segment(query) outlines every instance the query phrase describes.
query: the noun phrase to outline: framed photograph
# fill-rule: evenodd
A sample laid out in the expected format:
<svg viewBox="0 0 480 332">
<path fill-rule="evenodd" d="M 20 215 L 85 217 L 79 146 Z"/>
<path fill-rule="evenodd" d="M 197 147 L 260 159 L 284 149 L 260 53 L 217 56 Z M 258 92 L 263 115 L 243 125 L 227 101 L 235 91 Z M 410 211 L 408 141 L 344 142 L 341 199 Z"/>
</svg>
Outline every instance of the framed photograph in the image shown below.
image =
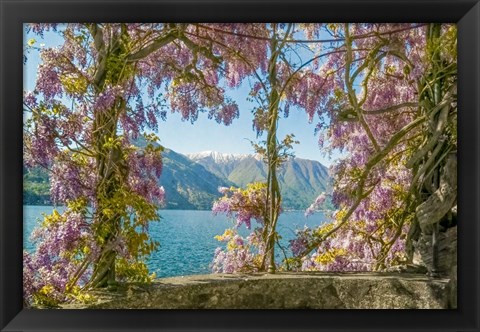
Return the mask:
<svg viewBox="0 0 480 332">
<path fill-rule="evenodd" d="M 372 2 L 364 1 L 310 1 L 262 0 L 254 2 L 216 1 L 1 1 L 1 31 L 0 268 L 0 331 L 179 330 L 210 330 L 479 331 L 479 259 L 480 77 L 480 4 L 475 0 L 457 2 L 444 0 Z"/>
</svg>

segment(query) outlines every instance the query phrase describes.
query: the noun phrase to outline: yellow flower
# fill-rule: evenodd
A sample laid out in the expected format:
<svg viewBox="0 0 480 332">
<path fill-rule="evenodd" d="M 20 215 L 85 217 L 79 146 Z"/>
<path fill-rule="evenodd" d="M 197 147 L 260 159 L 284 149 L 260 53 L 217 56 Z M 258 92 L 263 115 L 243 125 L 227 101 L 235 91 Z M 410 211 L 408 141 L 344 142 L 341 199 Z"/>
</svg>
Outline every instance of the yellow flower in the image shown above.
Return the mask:
<svg viewBox="0 0 480 332">
<path fill-rule="evenodd" d="M 53 286 L 49 285 L 47 285 L 43 286 L 40 290 L 39 293 L 46 295 L 47 295 L 53 292 L 54 290 Z"/>
<path fill-rule="evenodd" d="M 234 231 L 231 229 L 226 229 L 224 233 L 225 234 L 215 236 L 214 238 L 219 241 L 223 241 L 230 238 L 234 235 Z"/>
</svg>

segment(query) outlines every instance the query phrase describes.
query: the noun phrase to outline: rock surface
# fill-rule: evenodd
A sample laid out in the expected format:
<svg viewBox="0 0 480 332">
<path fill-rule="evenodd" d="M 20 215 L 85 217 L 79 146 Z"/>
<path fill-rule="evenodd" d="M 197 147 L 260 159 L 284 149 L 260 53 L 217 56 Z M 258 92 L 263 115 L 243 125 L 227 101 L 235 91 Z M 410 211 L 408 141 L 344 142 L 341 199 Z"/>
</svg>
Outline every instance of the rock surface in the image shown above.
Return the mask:
<svg viewBox="0 0 480 332">
<path fill-rule="evenodd" d="M 149 309 L 421 309 L 445 309 L 455 307 L 456 303 L 451 302 L 451 283 L 449 279 L 433 279 L 424 275 L 416 274 L 381 273 L 344 273 L 340 274 L 328 273 L 281 273 L 273 275 L 254 274 L 244 275 L 231 275 L 227 274 L 201 275 L 160 279 L 149 286 L 132 284 L 123 285 L 114 293 L 95 291 L 96 302 L 88 305 L 69 304 L 62 307 L 66 308 L 125 309 L 129 308 L 136 309 L 144 308 Z"/>
</svg>

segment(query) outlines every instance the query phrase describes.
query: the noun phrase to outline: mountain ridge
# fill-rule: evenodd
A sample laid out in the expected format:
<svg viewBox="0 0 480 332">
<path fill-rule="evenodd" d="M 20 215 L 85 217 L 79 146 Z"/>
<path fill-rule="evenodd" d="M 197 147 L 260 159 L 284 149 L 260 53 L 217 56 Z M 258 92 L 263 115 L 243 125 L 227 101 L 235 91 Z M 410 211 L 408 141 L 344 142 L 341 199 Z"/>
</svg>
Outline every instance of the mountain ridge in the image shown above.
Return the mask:
<svg viewBox="0 0 480 332">
<path fill-rule="evenodd" d="M 249 154 L 232 154 L 213 151 L 206 151 L 190 154 L 184 154 L 165 148 L 162 153 L 163 169 L 159 184 L 164 186 L 166 197 L 165 209 L 210 210 L 214 201 L 221 197 L 217 187 L 245 187 L 249 182 L 265 181 L 267 173 L 266 166 L 259 155 Z M 327 168 L 317 161 L 300 158 L 290 158 L 278 169 L 278 178 L 282 193 L 284 210 L 305 210 L 322 191 L 329 191 L 330 183 Z M 28 170 L 24 168 L 24 204 L 50 204 L 48 175 L 45 170 L 39 169 Z M 137 145 L 142 146 L 145 142 L 139 141 Z"/>
<path fill-rule="evenodd" d="M 282 194 L 284 208 L 289 209 L 306 209 L 319 194 L 324 191 L 330 191 L 330 178 L 328 174 L 328 169 L 318 161 L 295 157 L 291 157 L 284 163 L 280 166 L 277 174 Z M 260 181 L 265 181 L 267 176 L 267 168 L 261 157 L 257 154 L 224 154 L 213 151 L 204 151 L 187 155 L 193 160 L 205 167 L 209 171 L 224 179 L 234 183 L 237 187 L 245 187 L 248 183 Z"/>
</svg>

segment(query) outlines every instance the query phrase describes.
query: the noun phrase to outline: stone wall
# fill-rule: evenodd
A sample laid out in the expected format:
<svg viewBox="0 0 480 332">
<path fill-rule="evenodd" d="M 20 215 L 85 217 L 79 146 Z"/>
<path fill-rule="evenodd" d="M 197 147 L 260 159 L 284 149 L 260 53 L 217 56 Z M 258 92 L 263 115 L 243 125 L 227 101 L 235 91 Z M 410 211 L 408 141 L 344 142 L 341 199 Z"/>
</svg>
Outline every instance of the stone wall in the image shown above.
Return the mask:
<svg viewBox="0 0 480 332">
<path fill-rule="evenodd" d="M 219 309 L 340 309 L 447 309 L 455 306 L 451 299 L 451 283 L 449 279 L 433 279 L 424 275 L 389 273 L 344 273 L 340 274 L 324 273 L 282 273 L 273 275 L 230 275 L 226 274 L 190 276 L 161 279 L 149 286 L 130 284 L 121 286 L 116 293 L 94 292 L 97 302 L 87 305 L 70 304 L 63 307 L 68 308 L 93 308 L 104 309 L 123 308 L 180 309 L 214 308 Z"/>
<path fill-rule="evenodd" d="M 452 307 L 456 307 L 457 303 L 457 225 L 443 230 L 439 232 L 438 241 L 438 263 L 437 270 L 439 274 L 450 280 L 450 284 L 449 288 L 450 292 L 449 296 Z M 415 243 L 416 251 L 413 260 L 414 264 L 426 267 L 430 274 L 433 266 L 432 245 L 432 236 L 422 236 L 416 244 Z"/>
</svg>

